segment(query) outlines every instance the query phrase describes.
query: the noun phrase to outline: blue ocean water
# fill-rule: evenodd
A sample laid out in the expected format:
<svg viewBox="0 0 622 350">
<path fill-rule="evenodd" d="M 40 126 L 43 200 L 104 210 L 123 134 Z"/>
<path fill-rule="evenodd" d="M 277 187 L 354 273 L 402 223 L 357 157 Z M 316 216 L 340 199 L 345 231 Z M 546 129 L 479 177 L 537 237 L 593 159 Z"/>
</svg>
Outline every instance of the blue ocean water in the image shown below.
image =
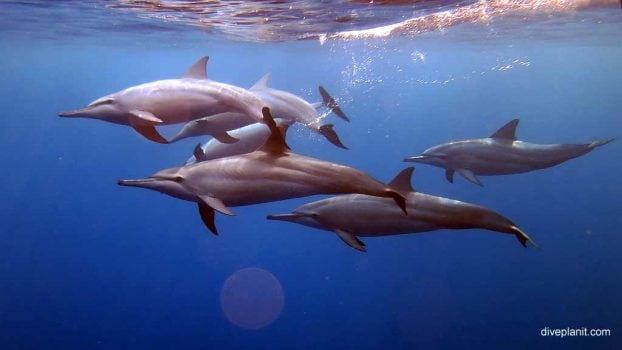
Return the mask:
<svg viewBox="0 0 622 350">
<path fill-rule="evenodd" d="M 273 72 L 270 85 L 318 102 L 317 85 L 322 84 L 338 99 L 352 122 L 328 116 L 348 150 L 341 150 L 299 126 L 290 131 L 287 141 L 295 152 L 356 167 L 385 182 L 407 166 L 402 159 L 449 140 L 487 137 L 512 118 L 520 118 L 518 139 L 539 143 L 582 143 L 597 139 L 621 136 L 622 14 L 617 8 L 588 9 L 562 21 L 498 21 L 488 26 L 464 25 L 418 35 L 362 40 L 289 40 L 273 42 L 238 41 L 192 28 L 159 31 L 159 23 L 143 31 L 139 24 L 114 32 L 86 25 L 72 33 L 72 21 L 46 19 L 46 28 L 32 21 L 32 31 L 5 18 L 0 37 L 0 106 L 4 116 L 0 136 L 2 172 L 0 218 L 0 349 L 194 349 L 452 349 L 456 348 L 499 349 L 614 349 L 622 347 L 622 265 L 621 144 L 620 140 L 556 167 L 520 175 L 483 177 L 483 189 L 459 177 L 450 185 L 440 169 L 418 164 L 412 183 L 418 191 L 484 205 L 512 219 L 542 247 L 523 249 L 513 237 L 481 230 L 449 231 L 366 239 L 367 254 L 348 248 L 334 234 L 292 224 L 264 220 L 267 214 L 288 212 L 321 196 L 236 208 L 234 217 L 217 216 L 218 238 L 208 233 L 192 204 L 153 192 L 116 186 L 117 179 L 145 177 L 158 170 L 184 163 L 199 138 L 164 146 L 144 140 L 130 128 L 87 119 L 60 119 L 57 112 L 84 106 L 98 97 L 144 82 L 179 77 L 198 57 L 209 55 L 208 75 L 213 79 L 248 88 L 267 71 Z M 260 329 L 244 329 L 229 320 L 223 310 L 220 293 L 226 280 L 237 270 L 256 266 L 273 274 L 283 288 L 283 308 L 274 322 Z M 543 328 L 610 328 L 609 337 L 542 337 Z M 89 19 L 93 23 L 121 20 L 104 8 L 96 8 Z M 29 6 L 12 5 L 12 16 L 28 18 Z"/>
</svg>

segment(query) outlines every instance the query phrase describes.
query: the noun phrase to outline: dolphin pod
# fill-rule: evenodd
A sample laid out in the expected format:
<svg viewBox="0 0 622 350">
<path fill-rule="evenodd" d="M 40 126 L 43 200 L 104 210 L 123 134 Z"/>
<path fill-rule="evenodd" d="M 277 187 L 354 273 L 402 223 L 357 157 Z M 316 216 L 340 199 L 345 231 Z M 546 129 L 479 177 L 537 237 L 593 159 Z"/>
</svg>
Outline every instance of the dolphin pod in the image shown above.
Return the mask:
<svg viewBox="0 0 622 350">
<path fill-rule="evenodd" d="M 523 173 L 555 166 L 569 160 L 591 152 L 594 148 L 602 146 L 614 140 L 614 138 L 585 144 L 535 144 L 516 140 L 516 130 L 519 120 L 513 119 L 488 138 L 456 141 L 443 144 L 427 149 L 419 156 L 409 157 L 404 161 L 422 163 L 444 168 L 446 172 L 446 179 L 453 184 L 454 173 L 457 172 L 470 182 L 483 186 L 477 175 L 485 176 Z"/>
<path fill-rule="evenodd" d="M 328 198 L 306 204 L 287 214 L 268 215 L 267 219 L 292 222 L 324 230 L 335 232 L 346 244 L 360 251 L 366 251 L 365 244 L 356 236 L 371 237 L 426 232 L 442 229 L 466 229 L 479 228 L 504 233 L 513 234 L 524 247 L 530 242 L 535 246 L 532 240 L 511 221 L 502 215 L 483 207 L 459 201 L 417 192 L 411 187 L 411 178 L 414 168 L 410 167 L 402 171 L 390 182 L 389 186 L 405 194 L 408 216 L 403 215 L 391 202 L 385 199 L 361 194 L 342 195 Z"/>
<path fill-rule="evenodd" d="M 264 123 L 269 126 L 271 134 L 265 144 L 256 151 L 246 154 L 215 159 L 181 167 L 166 169 L 158 172 L 146 179 L 130 180 L 120 180 L 118 185 L 138 187 L 154 190 L 184 200 L 197 202 L 200 215 L 208 229 L 216 235 L 217 231 L 214 221 L 214 210 L 227 215 L 233 215 L 227 206 L 241 206 L 321 194 L 361 193 L 376 196 L 392 198 L 406 215 L 405 196 L 360 171 L 346 166 L 296 154 L 289 151 L 283 135 L 270 114 L 269 108 L 263 107 Z"/>
<path fill-rule="evenodd" d="M 365 245 L 358 237 L 372 237 L 433 231 L 441 229 L 482 229 L 514 235 L 523 246 L 536 245 L 516 224 L 500 214 L 481 206 L 417 192 L 411 186 L 412 167 L 405 169 L 387 185 L 354 168 L 298 154 L 291 152 L 285 140 L 286 131 L 291 124 L 297 122 L 322 135 L 337 147 L 345 148 L 330 124 L 323 124 L 318 109 L 323 105 L 343 120 L 350 121 L 334 98 L 320 85 L 321 104 L 311 104 L 296 95 L 280 90 L 268 88 L 269 73 L 248 89 L 208 80 L 206 67 L 208 56 L 200 58 L 180 79 L 161 80 L 136 86 L 98 99 L 81 109 L 58 113 L 62 117 L 92 118 L 129 126 L 151 141 L 166 144 L 192 136 L 211 135 L 213 139 L 194 148 L 193 155 L 183 166 L 161 170 L 146 178 L 118 180 L 118 185 L 150 189 L 180 199 L 196 203 L 203 223 L 213 234 L 219 234 L 215 222 L 215 212 L 233 216 L 229 208 L 321 194 L 339 195 L 303 205 L 290 213 L 269 215 L 267 219 L 292 222 L 334 232 L 348 245 L 360 251 L 366 251 Z M 453 182 L 454 173 L 458 172 L 469 181 L 481 185 L 478 176 L 513 174 L 551 167 L 590 152 L 594 148 L 607 144 L 611 139 L 584 144 L 538 145 L 516 140 L 517 118 L 508 123 L 488 138 L 452 142 L 432 147 L 419 156 L 409 157 L 405 161 L 422 163 L 445 168 L 447 181 Z M 180 132 L 168 141 L 157 132 L 156 125 L 186 123 Z"/>
<path fill-rule="evenodd" d="M 270 76 L 269 72 L 253 85 L 249 90 L 264 102 L 266 107 L 270 108 L 271 114 L 276 118 L 299 123 L 313 131 L 322 135 L 335 146 L 346 149 L 333 128 L 333 124 L 321 124 L 322 118 L 316 110 L 323 105 L 327 107 L 342 119 L 349 121 L 349 119 L 341 109 L 337 103 L 322 86 L 318 87 L 323 100 L 322 104 L 311 104 L 298 96 L 282 90 L 273 89 L 267 86 Z M 225 143 L 232 143 L 236 138 L 228 140 L 223 137 L 227 132 L 257 122 L 242 113 L 229 112 L 221 114 L 209 116 L 188 122 L 178 133 L 168 141 L 172 143 L 190 137 L 206 135 L 211 135 L 219 141 Z"/>
<path fill-rule="evenodd" d="M 154 126 L 181 123 L 211 115 L 227 112 L 235 112 L 240 113 L 253 120 L 261 122 L 263 117 L 261 111 L 264 106 L 264 102 L 248 90 L 232 85 L 208 80 L 206 68 L 208 55 L 199 59 L 184 75 L 181 79 L 161 80 L 131 87 L 95 100 L 86 107 L 81 109 L 58 113 L 62 117 L 74 117 L 98 119 L 117 124 L 129 125 L 146 138 L 155 142 L 165 144 L 169 142 L 157 132 Z"/>
</svg>

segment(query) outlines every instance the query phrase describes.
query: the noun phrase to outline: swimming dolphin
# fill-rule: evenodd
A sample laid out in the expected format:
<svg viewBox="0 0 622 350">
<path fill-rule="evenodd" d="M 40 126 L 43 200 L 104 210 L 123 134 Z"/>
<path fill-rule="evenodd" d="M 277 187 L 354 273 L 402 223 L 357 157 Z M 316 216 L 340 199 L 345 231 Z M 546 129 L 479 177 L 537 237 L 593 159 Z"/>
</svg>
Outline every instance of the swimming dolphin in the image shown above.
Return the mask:
<svg viewBox="0 0 622 350">
<path fill-rule="evenodd" d="M 446 169 L 446 179 L 453 184 L 453 176 L 456 171 L 472 183 L 483 186 L 477 175 L 487 176 L 494 175 L 516 174 L 551 167 L 590 152 L 595 148 L 607 144 L 615 139 L 611 139 L 592 142 L 588 144 L 534 144 L 516 140 L 516 130 L 519 120 L 515 119 L 505 125 L 488 138 L 458 141 L 443 144 L 427 149 L 422 155 L 406 158 L 405 161 L 428 164 Z"/>
<path fill-rule="evenodd" d="M 270 108 L 271 114 L 276 118 L 300 123 L 315 132 L 322 134 L 328 141 L 341 148 L 347 149 L 340 140 L 333 128 L 334 124 L 321 124 L 322 117 L 318 114 L 317 110 L 322 104 L 311 104 L 298 96 L 285 91 L 269 88 L 267 84 L 270 77 L 270 72 L 252 86 L 249 90 L 264 102 L 266 106 Z M 196 136 L 222 134 L 234 129 L 256 122 L 243 114 L 230 112 L 211 116 L 191 121 L 184 126 L 169 142 L 175 142 L 190 137 Z M 350 121 L 337 103 L 321 85 L 319 89 L 325 105 L 338 116 L 347 121 Z"/>
<path fill-rule="evenodd" d="M 258 122 L 263 120 L 261 110 L 265 105 L 262 100 L 245 89 L 231 85 L 208 80 L 206 69 L 208 57 L 206 56 L 198 60 L 184 75 L 181 79 L 173 79 L 156 81 L 132 87 L 100 98 L 91 103 L 85 108 L 72 111 L 58 113 L 62 117 L 77 117 L 98 119 L 117 124 L 130 125 L 139 133 L 148 139 L 160 143 L 169 143 L 155 129 L 156 125 L 183 123 L 196 119 L 220 113 L 232 111 L 242 114 L 251 120 Z M 230 143 L 237 141 L 224 133 L 213 134 L 219 140 Z"/>
<path fill-rule="evenodd" d="M 206 161 L 186 166 L 162 170 L 145 179 L 133 180 L 119 180 L 118 185 L 148 188 L 184 200 L 197 202 L 200 215 L 204 223 L 212 233 L 217 234 L 214 218 L 214 210 L 224 214 L 233 215 L 227 206 L 241 206 L 321 194 L 363 193 L 371 195 L 392 198 L 405 211 L 405 199 L 403 195 L 360 171 L 346 166 L 296 154 L 289 151 L 283 136 L 271 116 L 268 108 L 263 108 L 264 122 L 270 127 L 271 135 L 264 145 L 256 151 L 245 154 Z"/>
<path fill-rule="evenodd" d="M 366 251 L 365 244 L 356 236 L 376 237 L 412 233 L 427 232 L 442 229 L 464 229 L 479 228 L 504 233 L 513 234 L 524 247 L 529 242 L 535 245 L 531 239 L 513 223 L 502 215 L 483 207 L 472 204 L 417 192 L 411 187 L 410 178 L 414 168 L 410 167 L 400 172 L 388 186 L 405 194 L 408 215 L 406 216 L 388 199 L 359 194 L 341 195 L 305 204 L 288 214 L 269 215 L 267 219 L 292 222 L 320 229 L 334 232 L 347 244 L 360 251 Z"/>
<path fill-rule="evenodd" d="M 186 161 L 185 165 L 193 164 L 199 161 L 203 161 L 248 153 L 252 152 L 256 150 L 265 143 L 270 135 L 270 129 L 264 123 L 254 123 L 235 130 L 231 130 L 229 134 L 240 141 L 231 144 L 223 143 L 214 138 L 211 139 L 203 145 L 195 148 L 193 155 Z M 292 122 L 281 119 L 275 119 L 276 123 L 284 135 L 286 130 Z"/>
</svg>

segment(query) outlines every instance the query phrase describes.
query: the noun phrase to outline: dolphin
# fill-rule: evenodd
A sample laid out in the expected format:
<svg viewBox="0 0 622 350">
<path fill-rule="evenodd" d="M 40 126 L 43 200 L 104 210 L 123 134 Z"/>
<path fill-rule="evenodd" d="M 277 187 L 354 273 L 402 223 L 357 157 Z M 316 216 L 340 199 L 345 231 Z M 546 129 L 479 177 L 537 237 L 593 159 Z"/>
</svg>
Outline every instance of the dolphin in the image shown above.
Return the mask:
<svg viewBox="0 0 622 350">
<path fill-rule="evenodd" d="M 524 247 L 530 242 L 535 246 L 534 242 L 509 219 L 489 209 L 473 204 L 417 192 L 411 187 L 410 180 L 414 168 L 410 167 L 402 171 L 389 183 L 390 187 L 405 194 L 408 215 L 406 216 L 388 199 L 360 194 L 353 194 L 331 197 L 303 205 L 290 213 L 266 216 L 270 220 L 288 221 L 336 233 L 345 243 L 355 249 L 366 252 L 365 244 L 357 236 L 379 237 L 383 236 L 434 231 L 442 229 L 468 229 L 477 228 L 514 235 Z"/>
<path fill-rule="evenodd" d="M 583 155 L 614 140 L 614 138 L 583 144 L 534 144 L 516 140 L 516 130 L 519 120 L 514 119 L 502 127 L 491 136 L 487 138 L 458 141 L 451 142 L 433 147 L 426 150 L 419 156 L 409 157 L 404 161 L 422 163 L 444 168 L 446 177 L 449 182 L 453 183 L 453 176 L 456 171 L 469 181 L 475 184 L 483 186 L 477 175 L 487 176 L 523 173 L 555 166 L 566 161 Z"/>
<path fill-rule="evenodd" d="M 254 94 L 245 89 L 231 85 L 208 80 L 206 68 L 208 56 L 204 56 L 197 61 L 184 75 L 181 79 L 161 80 L 131 87 L 122 91 L 105 96 L 94 101 L 84 108 L 72 111 L 58 113 L 62 117 L 77 117 L 98 119 L 117 124 L 130 125 L 139 133 L 151 141 L 162 143 L 169 143 L 155 129 L 156 125 L 183 123 L 203 117 L 230 111 L 242 114 L 251 120 L 258 122 L 263 120 L 261 109 L 265 106 L 264 102 Z M 231 143 L 237 141 L 224 132 L 212 135 L 224 142 Z"/>
<path fill-rule="evenodd" d="M 248 153 L 252 152 L 265 143 L 270 135 L 270 129 L 264 123 L 255 123 L 228 132 L 233 137 L 240 141 L 231 144 L 223 143 L 214 138 L 211 139 L 203 145 L 195 148 L 193 155 L 186 161 L 185 165 L 193 164 L 199 161 L 203 161 Z M 278 119 L 274 119 L 277 125 L 283 134 L 292 122 L 288 120 Z"/>
<path fill-rule="evenodd" d="M 332 124 L 321 124 L 322 116 L 318 115 L 317 109 L 321 107 L 322 103 L 311 104 L 298 96 L 282 90 L 272 89 L 267 86 L 271 73 L 267 73 L 248 90 L 253 93 L 264 102 L 266 106 L 270 108 L 271 114 L 276 118 L 298 122 L 315 132 L 323 135 L 328 141 L 341 148 L 347 149 L 340 140 Z M 172 143 L 189 137 L 220 134 L 257 122 L 243 114 L 230 112 L 198 119 L 188 122 L 178 133 L 168 141 Z M 321 85 L 319 90 L 325 105 L 342 119 L 349 121 L 349 119 L 341 109 L 337 103 Z"/>
<path fill-rule="evenodd" d="M 200 162 L 191 165 L 162 170 L 145 179 L 131 180 L 119 180 L 118 185 L 140 187 L 157 191 L 182 200 L 197 202 L 200 215 L 204 223 L 212 233 L 218 234 L 214 221 L 215 211 L 228 215 L 233 215 L 228 206 L 241 206 L 321 194 L 361 193 L 370 195 L 392 198 L 405 212 L 405 199 L 403 195 L 361 171 L 342 165 L 300 155 L 290 152 L 283 135 L 276 125 L 267 107 L 263 108 L 264 122 L 270 127 L 271 135 L 263 146 L 256 151 L 250 153 Z"/>
</svg>

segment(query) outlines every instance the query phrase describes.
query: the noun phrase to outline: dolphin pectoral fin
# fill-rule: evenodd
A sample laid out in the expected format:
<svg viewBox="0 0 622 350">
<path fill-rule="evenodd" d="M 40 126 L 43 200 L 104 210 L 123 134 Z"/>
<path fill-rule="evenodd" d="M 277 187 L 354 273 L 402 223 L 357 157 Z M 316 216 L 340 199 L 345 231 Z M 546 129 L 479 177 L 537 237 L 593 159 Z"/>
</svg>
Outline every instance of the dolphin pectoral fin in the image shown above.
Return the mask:
<svg viewBox="0 0 622 350">
<path fill-rule="evenodd" d="M 324 106 L 325 105 L 321 102 L 317 102 L 315 103 L 311 103 L 311 106 L 315 109 L 317 110 L 318 109 Z"/>
<path fill-rule="evenodd" d="M 326 90 L 323 86 L 319 86 L 319 90 L 320 94 L 321 95 L 323 100 L 323 104 L 325 105 L 332 110 L 332 112 L 336 114 L 339 117 L 349 122 L 350 120 L 341 109 L 336 101 Z"/>
<path fill-rule="evenodd" d="M 234 215 L 225 205 L 219 198 L 214 197 L 207 195 L 197 195 L 202 202 L 206 205 L 223 214 L 231 216 Z"/>
<path fill-rule="evenodd" d="M 207 74 L 206 66 L 209 58 L 209 56 L 202 57 L 191 66 L 181 78 L 198 79 L 208 79 Z"/>
<path fill-rule="evenodd" d="M 472 171 L 467 169 L 458 169 L 457 171 L 466 179 L 471 182 L 477 185 L 482 186 L 484 186 Z"/>
<path fill-rule="evenodd" d="M 402 193 L 415 192 L 415 190 L 411 184 L 411 177 L 414 171 L 414 167 L 408 167 L 400 172 L 388 185 L 392 189 L 402 192 Z"/>
<path fill-rule="evenodd" d="M 196 145 L 193 151 L 193 154 L 196 160 L 196 162 L 200 162 L 208 160 L 202 148 L 200 143 Z"/>
<path fill-rule="evenodd" d="M 271 133 L 266 141 L 258 150 L 275 155 L 283 155 L 290 149 L 285 140 L 285 133 L 281 130 L 279 128 L 273 118 L 268 107 L 264 107 L 262 110 L 264 123 L 269 127 Z"/>
<path fill-rule="evenodd" d="M 140 134 L 144 137 L 154 142 L 162 144 L 167 144 L 169 143 L 165 138 L 161 136 L 155 128 L 154 126 L 148 125 L 144 125 L 134 124 L 130 126 L 132 126 L 134 130 Z"/>
<path fill-rule="evenodd" d="M 130 114 L 130 122 L 132 125 L 139 124 L 145 124 L 149 125 L 156 124 L 163 124 L 164 122 L 153 114 L 149 112 L 145 111 L 137 110 L 133 110 L 129 112 Z"/>
<path fill-rule="evenodd" d="M 319 131 L 327 140 L 336 146 L 345 149 L 349 149 L 340 141 L 339 137 L 333 128 L 335 126 L 332 124 L 327 124 L 320 126 Z"/>
<path fill-rule="evenodd" d="M 341 229 L 332 229 L 344 243 L 357 250 L 362 252 L 366 252 L 365 244 L 359 239 L 354 235 Z"/>
<path fill-rule="evenodd" d="M 514 141 L 516 140 L 516 129 L 519 122 L 519 119 L 513 119 L 495 132 L 494 134 L 490 136 L 491 138 L 507 140 Z"/>
<path fill-rule="evenodd" d="M 199 201 L 198 205 L 198 209 L 202 220 L 205 225 L 214 235 L 218 235 L 217 228 L 215 224 L 215 213 L 213 208 Z"/>
<path fill-rule="evenodd" d="M 445 176 L 448 182 L 453 183 L 454 174 L 455 172 L 454 170 L 446 169 L 445 174 Z"/>
<path fill-rule="evenodd" d="M 231 144 L 235 143 L 239 141 L 239 139 L 232 136 L 230 134 L 225 131 L 215 131 L 217 132 L 212 132 L 211 134 L 215 139 L 224 144 Z"/>
<path fill-rule="evenodd" d="M 257 81 L 249 90 L 259 90 L 266 89 L 267 87 L 268 82 L 271 76 L 271 74 L 272 73 L 268 72 Z"/>
</svg>

